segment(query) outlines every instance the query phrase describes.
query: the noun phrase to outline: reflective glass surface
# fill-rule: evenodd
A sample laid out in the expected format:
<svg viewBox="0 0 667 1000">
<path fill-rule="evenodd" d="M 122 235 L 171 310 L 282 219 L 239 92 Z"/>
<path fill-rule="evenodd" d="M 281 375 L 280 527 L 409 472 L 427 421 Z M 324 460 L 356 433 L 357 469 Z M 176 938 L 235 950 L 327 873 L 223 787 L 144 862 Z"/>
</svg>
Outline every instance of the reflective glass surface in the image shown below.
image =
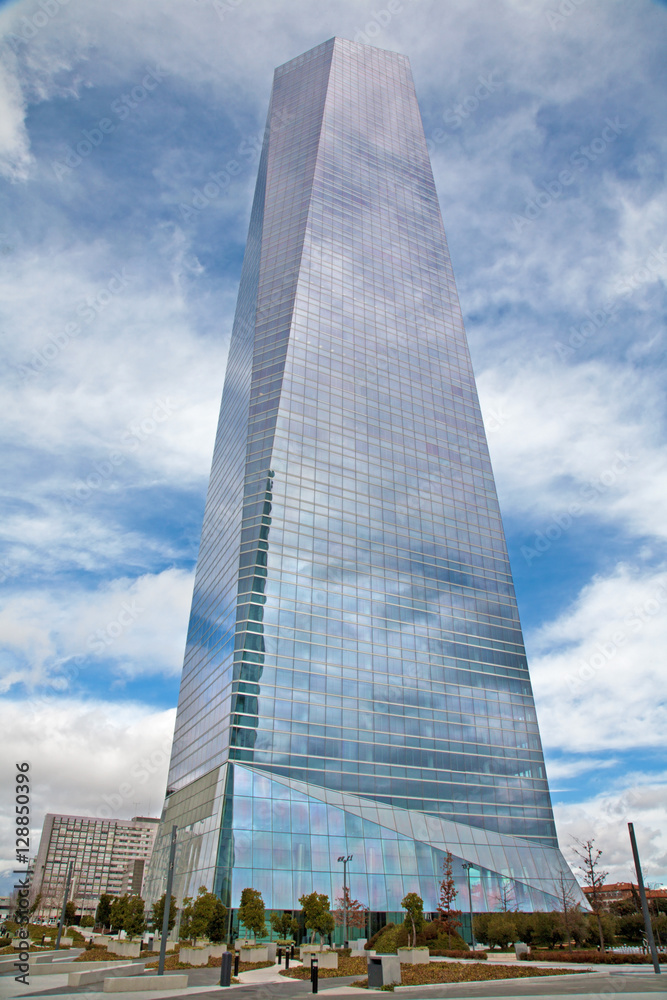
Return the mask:
<svg viewBox="0 0 667 1000">
<path fill-rule="evenodd" d="M 352 853 L 351 892 L 377 912 L 398 911 L 404 893 L 418 890 L 431 910 L 444 851 L 454 854 L 461 901 L 469 892 L 460 863 L 472 860 L 472 906 L 487 910 L 509 878 L 519 907 L 551 907 L 561 871 L 570 874 L 559 852 L 512 578 L 466 338 L 409 64 L 402 55 L 334 38 L 276 70 L 230 350 L 197 572 L 164 818 L 153 868 L 156 895 L 172 819 L 178 815 L 183 855 L 177 884 L 213 886 L 232 907 L 246 884 L 262 890 L 267 906 L 291 909 L 305 890 L 341 894 L 340 854 Z M 198 788 L 215 772 L 203 819 Z"/>
</svg>

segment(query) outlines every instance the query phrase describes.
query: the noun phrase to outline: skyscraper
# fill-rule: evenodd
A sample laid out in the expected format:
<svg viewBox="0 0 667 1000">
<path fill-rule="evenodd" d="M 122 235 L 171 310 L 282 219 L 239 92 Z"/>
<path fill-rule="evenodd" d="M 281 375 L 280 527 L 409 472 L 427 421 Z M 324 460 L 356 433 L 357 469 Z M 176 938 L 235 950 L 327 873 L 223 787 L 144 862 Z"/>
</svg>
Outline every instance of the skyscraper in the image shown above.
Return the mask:
<svg viewBox="0 0 667 1000">
<path fill-rule="evenodd" d="M 452 852 L 461 908 L 468 908 L 466 861 L 475 910 L 496 909 L 501 894 L 523 909 L 554 908 L 561 875 L 575 886 L 558 846 L 512 578 L 464 328 L 409 64 L 401 55 L 335 37 L 276 69 L 229 354 L 195 584 L 165 810 L 151 869 L 152 896 L 161 894 L 171 825 L 179 827 L 176 891 L 182 898 L 204 884 L 236 908 L 243 887 L 259 888 L 269 909 L 298 909 L 298 896 L 313 890 L 340 897 L 343 872 L 337 857 L 352 855 L 347 878 L 353 895 L 382 920 L 413 890 L 435 911 L 445 851 Z"/>
</svg>

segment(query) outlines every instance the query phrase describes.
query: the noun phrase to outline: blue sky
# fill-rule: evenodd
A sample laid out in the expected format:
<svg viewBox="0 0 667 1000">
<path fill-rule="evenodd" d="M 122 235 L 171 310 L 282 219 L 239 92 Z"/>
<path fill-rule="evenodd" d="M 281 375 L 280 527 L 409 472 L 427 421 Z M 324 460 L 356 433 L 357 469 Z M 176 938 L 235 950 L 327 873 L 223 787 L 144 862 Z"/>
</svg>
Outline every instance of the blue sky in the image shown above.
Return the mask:
<svg viewBox="0 0 667 1000">
<path fill-rule="evenodd" d="M 0 714 L 9 758 L 32 761 L 34 849 L 46 811 L 129 816 L 161 810 L 208 472 L 263 127 L 274 67 L 336 33 L 405 53 L 411 60 L 473 358 L 510 549 L 562 846 L 594 836 L 614 879 L 632 874 L 626 823 L 634 820 L 649 882 L 667 881 L 667 767 L 665 762 L 667 599 L 664 322 L 667 252 L 664 162 L 667 8 L 658 2 L 610 0 L 402 0 L 389 6 L 334 0 L 320 10 L 305 0 L 118 0 L 110 6 L 84 0 L 1 3 L 0 166 L 4 514 L 0 527 Z M 1 827 L 0 867 L 12 867 L 12 834 L 9 819 Z"/>
</svg>

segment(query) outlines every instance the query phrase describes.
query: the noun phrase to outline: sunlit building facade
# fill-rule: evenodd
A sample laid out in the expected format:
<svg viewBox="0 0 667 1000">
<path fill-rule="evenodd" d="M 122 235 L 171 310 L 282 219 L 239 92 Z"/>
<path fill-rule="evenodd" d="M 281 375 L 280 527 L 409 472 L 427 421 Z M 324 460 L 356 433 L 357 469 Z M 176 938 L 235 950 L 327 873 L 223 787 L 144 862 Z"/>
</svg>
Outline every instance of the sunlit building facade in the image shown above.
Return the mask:
<svg viewBox="0 0 667 1000">
<path fill-rule="evenodd" d="M 404 894 L 415 890 L 434 911 L 445 852 L 453 854 L 460 909 L 495 910 L 502 899 L 521 909 L 553 909 L 562 879 L 577 890 L 558 845 L 508 556 L 466 338 L 409 63 L 400 55 L 336 37 L 276 69 L 231 342 L 200 549 L 165 808 L 149 877 L 154 897 L 163 891 L 170 831 L 178 826 L 177 896 L 192 895 L 202 883 L 235 908 L 246 885 L 260 890 L 270 909 L 299 909 L 298 897 L 313 890 L 341 897 L 343 871 L 336 858 L 352 855 L 347 874 L 353 897 L 368 906 L 376 924 L 399 909 Z"/>
</svg>

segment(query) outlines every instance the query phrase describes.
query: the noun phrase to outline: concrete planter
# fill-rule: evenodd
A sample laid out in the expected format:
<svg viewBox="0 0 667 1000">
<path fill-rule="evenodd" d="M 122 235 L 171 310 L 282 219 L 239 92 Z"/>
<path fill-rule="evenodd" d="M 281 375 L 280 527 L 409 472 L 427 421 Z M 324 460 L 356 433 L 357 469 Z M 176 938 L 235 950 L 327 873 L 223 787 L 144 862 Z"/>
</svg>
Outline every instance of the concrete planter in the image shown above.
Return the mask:
<svg viewBox="0 0 667 1000">
<path fill-rule="evenodd" d="M 277 944 L 274 942 L 270 942 L 266 945 L 268 952 L 268 960 L 275 962 L 276 958 L 277 950 Z"/>
<path fill-rule="evenodd" d="M 401 964 L 428 964 L 430 959 L 429 948 L 397 948 L 397 956 Z"/>
<path fill-rule="evenodd" d="M 203 948 L 181 947 L 179 953 L 179 961 L 185 963 L 195 966 L 207 966 L 210 951 L 208 947 Z"/>
<path fill-rule="evenodd" d="M 167 940 L 166 945 L 166 952 L 172 952 L 175 950 L 177 942 L 169 940 Z M 155 937 L 153 945 L 153 950 L 159 953 L 161 946 L 161 941 L 159 937 Z"/>
<path fill-rule="evenodd" d="M 325 951 L 329 950 L 327 946 L 322 950 L 320 944 L 306 944 L 300 946 L 300 952 L 301 956 L 302 956 L 308 953 L 320 953 L 321 950 Z"/>
<path fill-rule="evenodd" d="M 317 958 L 319 969 L 338 969 L 338 954 L 333 951 L 324 951 L 322 952 L 310 952 L 308 956 L 308 962 L 303 964 L 309 965 L 312 958 Z"/>
<path fill-rule="evenodd" d="M 213 944 L 208 946 L 209 957 L 220 958 L 227 950 L 226 944 Z"/>
<path fill-rule="evenodd" d="M 238 950 L 244 947 L 249 946 L 255 946 L 255 939 L 236 939 L 234 946 L 235 950 Z"/>
<path fill-rule="evenodd" d="M 251 947 L 245 947 L 240 949 L 240 961 L 249 963 L 264 962 L 268 961 L 268 946 L 253 946 Z"/>
<path fill-rule="evenodd" d="M 108 945 L 108 952 L 124 958 L 139 958 L 141 953 L 141 941 L 110 941 Z"/>
</svg>

